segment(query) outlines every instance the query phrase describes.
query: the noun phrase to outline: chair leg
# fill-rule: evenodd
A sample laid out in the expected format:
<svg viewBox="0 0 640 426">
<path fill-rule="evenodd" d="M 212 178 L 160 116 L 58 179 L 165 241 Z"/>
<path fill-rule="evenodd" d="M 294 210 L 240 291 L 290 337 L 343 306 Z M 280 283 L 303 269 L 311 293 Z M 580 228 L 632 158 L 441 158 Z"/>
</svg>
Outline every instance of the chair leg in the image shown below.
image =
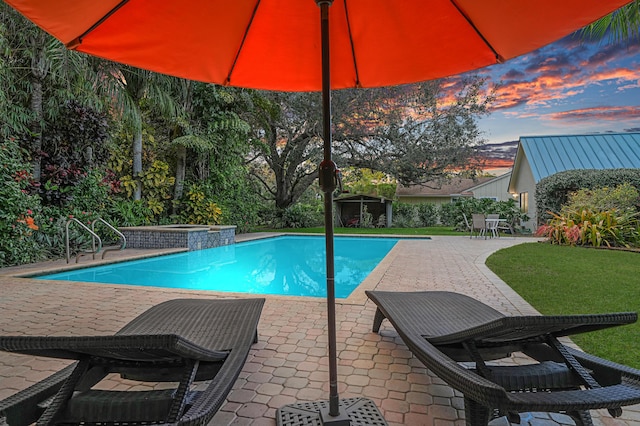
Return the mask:
<svg viewBox="0 0 640 426">
<path fill-rule="evenodd" d="M 577 426 L 594 426 L 589 411 L 584 411 L 572 411 L 565 413 L 568 415 L 574 420 Z"/>
<path fill-rule="evenodd" d="M 377 333 L 379 330 L 382 322 L 385 318 L 384 314 L 383 314 L 379 308 L 377 308 L 376 311 L 374 319 L 374 323 L 372 329 L 373 332 Z"/>
<path fill-rule="evenodd" d="M 487 426 L 489 422 L 490 413 L 490 409 L 466 397 L 464 398 L 465 416 L 466 426 Z"/>
<path fill-rule="evenodd" d="M 69 399 L 73 393 L 77 385 L 82 379 L 84 374 L 86 373 L 90 366 L 89 360 L 84 359 L 78 362 L 72 372 L 53 398 L 51 404 L 47 407 L 42 415 L 35 424 L 38 426 L 48 426 L 56 423 L 57 418 L 64 409 Z"/>
</svg>

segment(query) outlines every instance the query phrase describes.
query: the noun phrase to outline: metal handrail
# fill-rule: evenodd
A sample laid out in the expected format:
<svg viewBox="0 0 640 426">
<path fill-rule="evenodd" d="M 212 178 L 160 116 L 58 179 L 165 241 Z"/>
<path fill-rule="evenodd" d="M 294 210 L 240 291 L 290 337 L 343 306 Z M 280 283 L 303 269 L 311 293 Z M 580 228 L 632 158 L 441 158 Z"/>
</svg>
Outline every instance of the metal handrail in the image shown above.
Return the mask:
<svg viewBox="0 0 640 426">
<path fill-rule="evenodd" d="M 99 252 L 102 248 L 102 241 L 98 235 L 94 231 L 90 229 L 80 221 L 76 218 L 71 218 L 66 222 L 65 231 L 66 257 L 66 262 L 69 263 L 70 259 L 69 229 L 70 223 L 75 222 L 92 235 L 92 255 L 95 260 L 95 254 Z M 78 263 L 79 253 L 76 256 L 76 263 Z M 95 243 L 97 239 L 98 245 L 97 250 Z"/>
<path fill-rule="evenodd" d="M 117 235 L 118 235 L 122 242 L 121 246 L 117 250 L 122 250 L 126 248 L 126 238 L 124 234 L 117 229 L 112 225 L 100 217 L 96 219 L 91 223 L 91 229 L 95 234 L 95 226 L 97 222 L 101 223 L 105 225 L 112 231 Z M 115 250 L 117 249 L 112 248 L 110 249 L 104 249 L 102 256 L 103 260 L 106 252 Z M 95 251 L 95 238 L 94 241 L 94 245 L 93 247 Z"/>
</svg>

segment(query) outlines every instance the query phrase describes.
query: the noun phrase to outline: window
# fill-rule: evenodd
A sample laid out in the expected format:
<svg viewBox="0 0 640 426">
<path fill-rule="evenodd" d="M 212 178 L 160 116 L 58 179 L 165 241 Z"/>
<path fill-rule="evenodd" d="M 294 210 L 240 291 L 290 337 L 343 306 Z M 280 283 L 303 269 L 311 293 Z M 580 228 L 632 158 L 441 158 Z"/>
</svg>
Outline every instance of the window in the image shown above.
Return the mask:
<svg viewBox="0 0 640 426">
<path fill-rule="evenodd" d="M 520 205 L 521 212 L 528 213 L 529 209 L 529 207 L 528 192 L 521 192 L 519 195 Z"/>
</svg>

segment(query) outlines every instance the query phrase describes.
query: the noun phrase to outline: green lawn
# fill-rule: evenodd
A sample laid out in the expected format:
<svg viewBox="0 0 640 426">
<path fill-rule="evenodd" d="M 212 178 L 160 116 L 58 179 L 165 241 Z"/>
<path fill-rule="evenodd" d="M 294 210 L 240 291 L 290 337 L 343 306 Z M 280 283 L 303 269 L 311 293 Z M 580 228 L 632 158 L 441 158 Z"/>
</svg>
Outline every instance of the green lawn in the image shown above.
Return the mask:
<svg viewBox="0 0 640 426">
<path fill-rule="evenodd" d="M 334 228 L 334 234 L 366 234 L 399 235 L 423 235 L 427 236 L 432 235 L 469 235 L 465 232 L 454 231 L 452 227 L 437 226 L 435 227 L 411 228 L 354 228 L 338 227 Z M 261 232 L 287 232 L 310 233 L 324 233 L 324 227 L 316 227 L 314 228 L 297 228 L 275 229 L 260 229 Z"/>
<path fill-rule="evenodd" d="M 487 266 L 539 311 L 544 314 L 574 314 L 640 311 L 640 253 L 558 246 L 540 243 L 526 243 L 497 251 L 487 259 Z M 636 324 L 573 336 L 572 339 L 586 351 L 617 362 L 640 368 L 640 322 Z"/>
</svg>

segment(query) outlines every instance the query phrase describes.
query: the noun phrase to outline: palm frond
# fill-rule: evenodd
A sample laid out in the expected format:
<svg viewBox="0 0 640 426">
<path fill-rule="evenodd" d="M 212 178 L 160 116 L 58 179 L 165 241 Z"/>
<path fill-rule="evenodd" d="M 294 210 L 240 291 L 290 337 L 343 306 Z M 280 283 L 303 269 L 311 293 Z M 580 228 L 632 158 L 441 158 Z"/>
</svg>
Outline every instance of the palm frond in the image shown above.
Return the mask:
<svg viewBox="0 0 640 426">
<path fill-rule="evenodd" d="M 615 43 L 627 40 L 628 41 L 640 39 L 640 0 L 634 0 L 634 1 L 612 13 L 598 20 L 584 28 L 581 33 L 583 37 L 589 38 L 602 39 L 608 37 L 609 41 Z"/>
</svg>

